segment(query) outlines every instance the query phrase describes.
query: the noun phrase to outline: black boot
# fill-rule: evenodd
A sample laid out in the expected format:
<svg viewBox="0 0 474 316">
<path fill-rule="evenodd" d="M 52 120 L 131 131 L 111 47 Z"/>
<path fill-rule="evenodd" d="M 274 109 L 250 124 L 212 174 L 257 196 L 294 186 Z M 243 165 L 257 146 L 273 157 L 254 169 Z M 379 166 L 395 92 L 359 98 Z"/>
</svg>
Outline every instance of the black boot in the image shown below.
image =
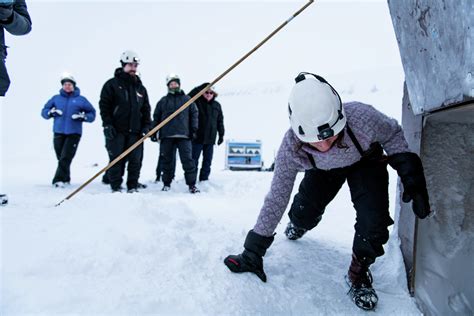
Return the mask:
<svg viewBox="0 0 474 316">
<path fill-rule="evenodd" d="M 190 185 L 189 187 L 189 191 L 191 194 L 200 193 L 200 190 L 194 185 Z"/>
<path fill-rule="evenodd" d="M 4 206 L 8 204 L 8 198 L 6 194 L 0 194 L 0 206 Z"/>
<path fill-rule="evenodd" d="M 307 231 L 306 229 L 302 228 L 296 226 L 290 221 L 287 226 L 284 232 L 288 239 L 292 240 L 296 240 L 301 238 Z"/>
<path fill-rule="evenodd" d="M 112 193 L 121 193 L 123 191 L 123 187 L 119 186 L 120 187 L 114 187 L 110 188 L 112 189 Z"/>
<path fill-rule="evenodd" d="M 378 301 L 378 297 L 375 291 L 372 287 L 373 278 L 369 269 L 369 265 L 363 263 L 359 261 L 353 253 L 351 264 L 349 268 L 348 274 L 346 276 L 346 282 L 350 288 L 348 293 L 351 297 L 356 306 L 362 309 L 367 310 L 373 310 L 376 306 Z"/>
<path fill-rule="evenodd" d="M 106 174 L 105 172 L 102 178 L 102 183 L 105 185 L 110 185 L 110 181 L 108 175 L 107 171 Z"/>
</svg>

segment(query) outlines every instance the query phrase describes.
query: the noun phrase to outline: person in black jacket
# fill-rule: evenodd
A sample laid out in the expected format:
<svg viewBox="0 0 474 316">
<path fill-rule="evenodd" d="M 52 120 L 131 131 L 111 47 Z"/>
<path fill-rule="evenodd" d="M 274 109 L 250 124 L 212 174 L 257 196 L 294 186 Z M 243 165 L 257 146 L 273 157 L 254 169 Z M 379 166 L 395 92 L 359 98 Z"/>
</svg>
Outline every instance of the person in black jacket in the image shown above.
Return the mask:
<svg viewBox="0 0 474 316">
<path fill-rule="evenodd" d="M 184 170 L 185 180 L 191 194 L 199 192 L 196 186 L 196 178 L 197 174 L 196 167 L 192 158 L 192 147 L 191 140 L 195 135 L 198 128 L 198 111 L 196 105 L 193 103 L 174 118 L 159 131 L 160 147 L 160 157 L 162 161 L 163 174 L 162 178 L 164 185 L 162 191 L 169 191 L 173 176 L 173 165 L 176 159 L 176 149 L 178 149 L 182 165 Z M 166 82 L 168 89 L 168 94 L 160 99 L 155 109 L 153 116 L 155 126 L 159 124 L 184 104 L 191 98 L 181 90 L 180 83 L 180 78 L 176 75 L 172 74 L 167 77 Z"/>
<path fill-rule="evenodd" d="M 31 31 L 31 19 L 28 13 L 26 2 L 23 0 L 5 0 L 0 3 L 0 56 L 1 60 L 0 65 L 0 96 L 5 96 L 6 93 L 10 85 L 10 81 L 5 62 L 7 55 L 7 47 L 5 44 L 5 38 L 4 29 L 13 35 L 25 35 Z"/>
<path fill-rule="evenodd" d="M 139 64 L 139 59 L 137 54 L 132 51 L 125 51 L 121 57 L 122 68 L 116 68 L 114 77 L 106 82 L 102 89 L 99 104 L 101 117 L 103 121 L 104 133 L 106 140 L 106 147 L 111 161 L 117 157 L 149 131 L 151 122 L 151 109 L 147 92 L 140 79 L 137 75 L 137 68 Z M 128 171 L 127 188 L 129 193 L 137 192 L 143 153 L 143 144 L 141 144 L 121 161 L 109 169 L 108 175 L 111 187 L 113 192 L 121 192 L 122 175 L 126 162 Z"/>
<path fill-rule="evenodd" d="M 10 85 L 10 81 L 5 62 L 7 55 L 7 47 L 5 44 L 5 30 L 14 35 L 23 35 L 28 34 L 31 30 L 31 19 L 27 10 L 27 6 L 25 0 L 4 0 L 0 2 L 0 82 L 0 97 L 4 97 Z M 6 194 L 0 194 L 0 207 L 8 204 L 8 198 Z"/>
<path fill-rule="evenodd" d="M 224 122 L 223 115 L 220 103 L 216 101 L 217 93 L 211 88 L 206 91 L 203 95 L 196 100 L 196 104 L 199 112 L 199 127 L 197 132 L 197 136 L 193 141 L 193 159 L 197 169 L 201 152 L 203 152 L 203 157 L 202 166 L 199 175 L 199 181 L 207 181 L 210 175 L 212 162 L 214 145 L 218 133 L 217 145 L 221 145 L 224 140 Z M 190 91 L 188 95 L 192 97 L 208 85 L 208 83 L 204 83 Z"/>
</svg>

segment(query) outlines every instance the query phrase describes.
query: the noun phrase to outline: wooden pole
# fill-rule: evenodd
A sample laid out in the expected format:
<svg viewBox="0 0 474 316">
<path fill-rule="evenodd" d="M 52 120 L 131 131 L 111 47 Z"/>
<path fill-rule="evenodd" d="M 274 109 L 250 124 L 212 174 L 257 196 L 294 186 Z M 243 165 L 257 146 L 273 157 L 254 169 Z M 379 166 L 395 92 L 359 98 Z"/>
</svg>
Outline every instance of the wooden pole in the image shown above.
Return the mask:
<svg viewBox="0 0 474 316">
<path fill-rule="evenodd" d="M 65 201 L 70 199 L 99 176 L 121 160 L 145 141 L 149 137 L 153 135 L 174 118 L 188 107 L 202 95 L 211 87 L 218 82 L 241 63 L 251 55 L 270 39 L 310 5 L 315 1 L 313 0 L 309 0 L 306 4 L 278 27 L 257 45 L 237 61 L 220 75 L 194 96 L 163 121 L 151 130 L 139 140 L 97 173 L 78 188 L 54 206 L 59 206 Z"/>
</svg>

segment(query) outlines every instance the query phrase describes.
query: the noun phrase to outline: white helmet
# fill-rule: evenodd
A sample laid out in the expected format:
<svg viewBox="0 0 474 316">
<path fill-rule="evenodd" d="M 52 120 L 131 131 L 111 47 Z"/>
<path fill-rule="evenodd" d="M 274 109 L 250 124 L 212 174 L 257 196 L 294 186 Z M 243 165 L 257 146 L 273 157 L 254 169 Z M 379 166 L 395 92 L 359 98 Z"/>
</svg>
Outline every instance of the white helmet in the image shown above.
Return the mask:
<svg viewBox="0 0 474 316">
<path fill-rule="evenodd" d="M 299 74 L 295 79 L 296 83 L 291 92 L 288 105 L 290 123 L 293 130 L 297 137 L 302 141 L 307 143 L 321 141 L 338 134 L 342 131 L 346 124 L 346 119 L 344 109 L 339 95 L 335 89 L 323 78 L 317 75 L 303 72 Z"/>
<path fill-rule="evenodd" d="M 140 63 L 140 59 L 137 53 L 133 51 L 129 50 L 127 50 L 123 52 L 120 59 L 121 63 L 125 64 L 130 63 Z"/>
<path fill-rule="evenodd" d="M 166 81 L 166 85 L 170 85 L 168 84 L 172 81 L 175 81 L 179 83 L 177 84 L 180 84 L 180 80 L 179 76 L 173 73 L 172 73 L 168 75 L 167 74 Z"/>
<path fill-rule="evenodd" d="M 76 85 L 76 81 L 72 74 L 68 73 L 69 72 L 65 72 L 61 74 L 60 80 L 61 84 L 64 84 L 64 82 L 71 82 L 75 85 Z"/>
</svg>

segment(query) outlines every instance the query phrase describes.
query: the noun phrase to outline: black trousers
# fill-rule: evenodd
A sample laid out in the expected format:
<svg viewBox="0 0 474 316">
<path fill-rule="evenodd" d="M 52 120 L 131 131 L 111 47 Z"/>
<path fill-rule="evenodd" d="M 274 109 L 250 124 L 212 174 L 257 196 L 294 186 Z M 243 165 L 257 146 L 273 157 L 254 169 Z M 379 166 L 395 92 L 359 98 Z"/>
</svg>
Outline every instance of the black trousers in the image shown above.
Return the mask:
<svg viewBox="0 0 474 316">
<path fill-rule="evenodd" d="M 295 196 L 289 214 L 290 219 L 295 225 L 309 230 L 315 227 L 321 219 L 326 207 L 334 198 L 347 179 L 351 194 L 351 198 L 356 212 L 355 236 L 353 242 L 353 251 L 359 260 L 367 264 L 373 263 L 375 258 L 384 254 L 383 245 L 388 241 L 389 235 L 387 227 L 394 223 L 389 214 L 388 175 L 386 162 L 380 160 L 371 162 L 362 161 L 345 168 L 327 170 L 314 169 L 306 171 L 298 192 Z"/>
<path fill-rule="evenodd" d="M 5 53 L 1 51 L 2 50 L 7 48 L 1 47 L 0 46 L 0 95 L 1 97 L 5 96 L 5 95 L 9 88 L 10 84 L 10 79 L 6 68 L 5 61 Z"/>
<path fill-rule="evenodd" d="M 193 143 L 192 149 L 193 153 L 193 159 L 197 169 L 199 168 L 198 163 L 199 165 L 199 159 L 202 151 L 203 155 L 203 159 L 199 176 L 199 180 L 202 181 L 208 180 L 209 176 L 211 172 L 211 166 L 213 157 L 213 153 L 214 145 L 212 144 L 205 144 Z"/>
<path fill-rule="evenodd" d="M 111 169 L 108 169 L 104 174 L 102 178 L 102 182 L 105 184 L 110 184 L 109 175 L 109 170 Z M 122 168 L 121 173 L 122 178 L 123 176 L 125 171 L 125 167 L 126 163 L 122 163 L 124 164 L 121 164 Z M 109 160 L 109 164 L 113 161 Z M 142 158 L 143 160 L 143 156 L 142 154 Z"/>
<path fill-rule="evenodd" d="M 162 165 L 163 175 L 162 180 L 165 185 L 170 185 L 172 181 L 174 172 L 173 164 L 176 165 L 176 148 L 178 151 L 184 172 L 185 180 L 187 185 L 196 185 L 196 175 L 197 177 L 196 167 L 192 158 L 192 145 L 190 139 L 180 138 L 163 138 L 160 143 L 160 157 L 162 160 Z"/>
<path fill-rule="evenodd" d="M 70 182 L 70 166 L 75 155 L 77 150 L 81 135 L 77 134 L 70 134 L 70 135 L 55 133 L 53 142 L 58 164 L 55 175 L 52 181 L 53 184 L 59 182 Z"/>
<path fill-rule="evenodd" d="M 162 178 L 163 170 L 163 159 L 161 155 L 161 153 L 158 158 L 158 160 L 156 170 L 156 179 L 159 180 Z M 173 160 L 172 158 L 172 178 L 173 180 L 175 176 L 176 166 L 176 156 Z"/>
<path fill-rule="evenodd" d="M 108 176 L 112 190 L 120 188 L 123 180 L 122 178 L 124 173 L 125 167 L 127 165 L 128 176 L 127 177 L 127 188 L 132 189 L 137 188 L 142 164 L 143 150 L 143 144 L 142 144 L 136 148 L 123 159 L 108 170 Z M 106 139 L 106 146 L 109 156 L 110 162 L 116 158 L 141 138 L 138 134 L 118 133 L 113 139 Z"/>
</svg>

